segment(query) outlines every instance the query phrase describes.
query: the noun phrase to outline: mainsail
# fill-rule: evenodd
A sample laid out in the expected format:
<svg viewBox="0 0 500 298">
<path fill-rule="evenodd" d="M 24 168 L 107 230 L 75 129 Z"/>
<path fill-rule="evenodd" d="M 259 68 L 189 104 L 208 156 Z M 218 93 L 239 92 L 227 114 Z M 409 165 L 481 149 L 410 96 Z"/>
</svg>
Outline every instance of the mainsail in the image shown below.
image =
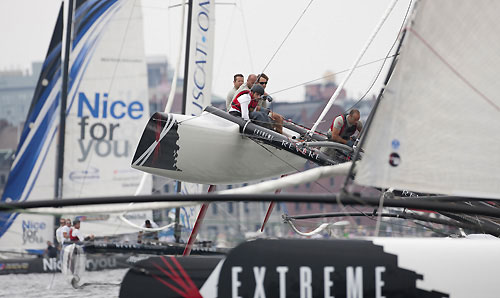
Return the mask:
<svg viewBox="0 0 500 298">
<path fill-rule="evenodd" d="M 49 47 L 34 94 L 31 106 L 21 135 L 16 154 L 1 201 L 9 202 L 46 199 L 53 196 L 54 192 L 56 151 L 55 138 L 57 132 L 60 96 L 61 74 L 61 52 L 63 29 L 63 6 L 61 5 L 58 17 Z M 45 247 L 46 241 L 53 239 L 53 232 L 54 220 L 52 216 L 29 215 L 16 213 L 0 213 L 0 247 L 6 250 L 15 249 L 40 249 Z"/>
<path fill-rule="evenodd" d="M 141 173 L 133 170 L 129 166 L 136 140 L 148 118 L 147 75 L 144 52 L 141 8 L 132 1 L 89 1 L 76 1 L 74 30 L 70 60 L 69 89 L 65 137 L 64 168 L 62 198 L 69 198 L 103 196 L 133 195 L 141 178 Z M 63 26 L 62 6 L 26 122 L 3 196 L 1 202 L 16 201 L 28 201 L 52 198 L 54 194 L 57 139 L 61 90 L 61 50 Z M 42 249 L 46 247 L 46 242 L 54 237 L 53 216 L 42 216 L 8 213 L 0 215 L 0 246 L 4 249 Z M 118 216 L 106 215 L 80 217 L 83 224 L 82 231 L 100 236 L 136 231 L 121 223 Z M 129 219 L 139 224 L 151 216 L 151 211 L 128 214 Z M 144 189 L 151 190 L 151 180 Z"/>
<path fill-rule="evenodd" d="M 149 115 L 147 87 L 147 71 L 144 51 L 142 17 L 141 7 L 134 0 L 126 1 L 113 1 L 78 1 L 75 15 L 74 34 L 68 105 L 63 196 L 72 198 L 81 197 L 134 195 L 143 174 L 130 168 L 129 164 L 139 135 Z M 132 232 L 136 230 L 122 223 L 117 216 L 103 215 L 95 217 L 87 217 L 83 225 L 84 229 L 99 236 Z M 151 211 L 126 214 L 136 224 L 142 224 L 146 218 L 151 218 Z M 151 193 L 151 178 L 149 177 L 141 194 Z"/>
<path fill-rule="evenodd" d="M 491 198 L 500 198 L 499 172 L 500 164 L 500 139 L 496 136 L 500 127 L 500 90 L 497 80 L 497 71 L 500 67 L 500 44 L 496 34 L 500 29 L 500 23 L 496 20 L 500 7 L 500 3 L 493 1 L 461 1 L 460 5 L 452 1 L 433 1 L 423 0 L 418 3 L 407 29 L 396 66 L 381 99 L 366 137 L 365 155 L 358 168 L 356 183 L 387 188 L 407 189 L 420 192 Z"/>
</svg>

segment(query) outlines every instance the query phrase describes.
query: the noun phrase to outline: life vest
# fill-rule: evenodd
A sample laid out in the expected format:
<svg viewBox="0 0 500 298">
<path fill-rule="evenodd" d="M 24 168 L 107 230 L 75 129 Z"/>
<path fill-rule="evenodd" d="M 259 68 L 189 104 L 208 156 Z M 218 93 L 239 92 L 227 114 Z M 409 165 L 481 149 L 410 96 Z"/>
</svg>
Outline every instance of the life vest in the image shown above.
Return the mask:
<svg viewBox="0 0 500 298">
<path fill-rule="evenodd" d="M 340 115 L 342 117 L 343 121 L 343 125 L 340 130 L 339 135 L 342 139 L 347 140 L 356 132 L 357 126 L 358 125 L 353 125 L 349 127 L 348 128 L 347 115 L 349 114 L 345 113 Z M 335 120 L 338 117 L 335 117 L 331 125 L 330 130 L 333 131 L 333 128 Z"/>
<path fill-rule="evenodd" d="M 79 241 L 79 238 L 75 236 L 73 236 L 73 228 L 71 228 L 69 234 L 70 241 Z"/>
<path fill-rule="evenodd" d="M 250 90 L 244 90 L 237 94 L 237 95 L 233 100 L 231 104 L 231 107 L 235 109 L 241 113 L 241 105 L 238 100 L 239 97 L 244 94 L 249 94 L 250 92 Z M 257 107 L 258 103 L 258 101 L 251 99 L 250 103 L 248 105 L 249 111 L 252 107 L 254 109 Z"/>
</svg>

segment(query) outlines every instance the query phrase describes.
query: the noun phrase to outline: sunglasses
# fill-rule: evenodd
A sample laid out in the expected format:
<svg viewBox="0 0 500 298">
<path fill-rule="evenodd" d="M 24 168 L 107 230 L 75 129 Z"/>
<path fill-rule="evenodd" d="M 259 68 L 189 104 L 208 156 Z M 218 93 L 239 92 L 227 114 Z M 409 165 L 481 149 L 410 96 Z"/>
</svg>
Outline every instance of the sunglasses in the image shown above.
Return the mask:
<svg viewBox="0 0 500 298">
<path fill-rule="evenodd" d="M 267 84 L 267 82 L 257 82 L 260 84 Z"/>
</svg>

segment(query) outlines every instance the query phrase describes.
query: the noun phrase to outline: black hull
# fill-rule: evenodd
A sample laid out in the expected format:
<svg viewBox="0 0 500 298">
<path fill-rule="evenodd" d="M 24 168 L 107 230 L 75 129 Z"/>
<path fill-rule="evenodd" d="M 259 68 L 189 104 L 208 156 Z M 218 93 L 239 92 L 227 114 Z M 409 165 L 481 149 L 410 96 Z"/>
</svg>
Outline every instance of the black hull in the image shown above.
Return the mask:
<svg viewBox="0 0 500 298">
<path fill-rule="evenodd" d="M 209 106 L 204 109 L 208 112 L 235 123 L 240 126 L 240 133 L 241 133 L 248 137 L 274 147 L 277 149 L 287 151 L 322 166 L 338 164 L 338 163 L 316 148 L 311 148 L 306 146 L 302 146 L 300 142 L 296 141 L 274 131 L 232 115 L 214 107 Z M 292 123 L 288 123 L 284 126 L 300 134 L 304 134 L 308 131 Z M 324 141 L 327 139 L 323 136 L 318 134 L 314 134 L 313 139 Z"/>
<path fill-rule="evenodd" d="M 385 245 L 378 245 L 371 241 L 363 240 L 259 240 L 245 243 L 232 250 L 225 259 L 205 257 L 172 257 L 168 256 L 151 258 L 137 263 L 135 267 L 128 272 L 122 283 L 119 297 L 205 297 L 256 297 L 256 291 L 260 293 L 257 297 L 324 297 L 325 292 L 330 297 L 444 297 L 450 297 L 447 293 L 434 289 L 429 291 L 418 287 L 417 281 L 430 279 L 426 273 L 400 267 L 398 255 L 385 252 Z"/>
</svg>

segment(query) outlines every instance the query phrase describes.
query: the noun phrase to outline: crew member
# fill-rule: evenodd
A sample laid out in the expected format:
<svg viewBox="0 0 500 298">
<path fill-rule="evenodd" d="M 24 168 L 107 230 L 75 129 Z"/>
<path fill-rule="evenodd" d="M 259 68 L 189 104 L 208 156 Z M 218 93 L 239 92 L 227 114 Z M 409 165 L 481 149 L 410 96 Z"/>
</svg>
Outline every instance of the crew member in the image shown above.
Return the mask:
<svg viewBox="0 0 500 298">
<path fill-rule="evenodd" d="M 246 90 L 242 91 L 236 95 L 231 104 L 231 108 L 229 109 L 229 113 L 234 116 L 241 117 L 246 120 L 250 120 L 250 113 L 255 111 L 258 104 L 258 100 L 264 93 L 264 88 L 261 86 L 256 84 L 250 90 Z"/>
<path fill-rule="evenodd" d="M 70 231 L 70 241 L 75 242 L 81 241 L 85 241 L 94 240 L 94 235 L 90 235 L 85 237 L 81 232 L 80 229 L 80 219 L 79 221 L 78 219 L 73 221 L 73 227 Z"/>
<path fill-rule="evenodd" d="M 267 101 L 271 102 L 273 100 L 271 96 L 267 94 L 268 93 L 264 91 L 264 96 L 262 96 L 262 100 L 259 100 L 259 104 L 260 110 L 265 112 L 267 109 L 267 113 L 270 118 L 271 118 L 273 125 L 274 128 L 278 133 L 283 134 L 283 128 L 282 130 L 284 120 L 283 116 L 275 112 L 271 112 L 267 107 Z M 266 74 L 262 73 L 257 76 L 257 84 L 261 85 L 264 89 L 265 90 L 269 81 L 269 77 Z"/>
<path fill-rule="evenodd" d="M 69 242 L 70 240 L 71 223 L 71 219 L 67 218 L 69 219 L 64 220 L 66 221 L 66 226 L 61 229 L 63 237 L 62 239 L 62 243 L 60 244 L 64 244 L 65 242 Z"/>
<path fill-rule="evenodd" d="M 229 110 L 231 106 L 231 103 L 233 99 L 236 94 L 237 90 L 243 85 L 244 81 L 244 76 L 241 74 L 235 74 L 233 78 L 233 87 L 228 93 L 226 99 L 226 110 Z"/>
<path fill-rule="evenodd" d="M 235 99 L 237 95 L 243 91 L 248 90 L 250 90 L 256 82 L 257 80 L 257 76 L 254 74 L 249 74 L 247 78 L 247 79 L 246 83 L 241 85 L 234 94 L 233 98 L 231 99 L 233 100 Z M 232 104 L 232 101 L 231 102 Z"/>
<path fill-rule="evenodd" d="M 138 243 L 142 243 L 143 240 L 149 242 L 153 240 L 159 241 L 158 232 L 159 231 L 144 231 L 140 230 L 138 234 Z M 153 228 L 158 228 L 157 224 L 149 220 L 145 220 L 144 224 L 140 227 L 152 229 Z"/>
<path fill-rule="evenodd" d="M 59 247 L 61 247 L 63 243 L 64 240 L 63 231 L 66 226 L 66 221 L 64 218 L 60 218 L 60 225 L 56 230 L 56 239 Z"/>
<path fill-rule="evenodd" d="M 56 246 L 54 245 L 49 241 L 47 241 L 47 248 L 46 248 L 44 253 L 47 258 L 57 258 L 58 252 L 58 250 Z"/>
<path fill-rule="evenodd" d="M 362 122 L 358 119 L 360 119 L 360 112 L 356 109 L 352 109 L 348 114 L 346 113 L 340 115 L 335 118 L 332 124 L 328 133 L 328 138 L 332 141 L 344 144 L 348 146 L 352 147 L 355 141 L 351 138 L 357 130 L 361 134 L 362 126 Z"/>
</svg>

